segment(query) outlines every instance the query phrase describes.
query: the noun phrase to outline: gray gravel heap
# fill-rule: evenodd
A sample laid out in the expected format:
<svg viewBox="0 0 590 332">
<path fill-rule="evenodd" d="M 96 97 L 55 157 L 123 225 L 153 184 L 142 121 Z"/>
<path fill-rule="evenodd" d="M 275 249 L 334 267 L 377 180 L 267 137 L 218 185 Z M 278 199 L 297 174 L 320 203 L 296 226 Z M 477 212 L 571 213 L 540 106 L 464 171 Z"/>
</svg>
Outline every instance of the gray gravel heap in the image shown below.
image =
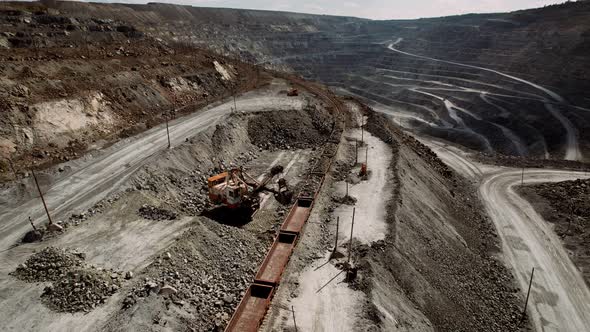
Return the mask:
<svg viewBox="0 0 590 332">
<path fill-rule="evenodd" d="M 56 311 L 61 312 L 77 312 L 82 311 L 87 312 L 99 305 L 105 303 L 109 296 L 117 292 L 121 284 L 122 276 L 116 272 L 103 270 L 81 269 L 68 272 L 63 279 L 62 277 L 52 285 L 45 288 L 42 297 L 47 306 Z"/>
<path fill-rule="evenodd" d="M 55 281 L 64 276 L 67 272 L 80 267 L 83 265 L 84 254 L 77 253 L 54 247 L 47 247 L 29 257 L 25 263 L 18 266 L 16 270 L 11 274 L 24 281 L 34 282 Z"/>
<path fill-rule="evenodd" d="M 226 325 L 253 278 L 271 242 L 235 227 L 223 225 L 213 221 L 204 221 L 203 225 L 196 226 L 185 233 L 181 237 L 168 251 L 157 258 L 146 270 L 145 275 L 127 295 L 123 302 L 123 309 L 132 310 L 131 308 L 142 303 L 151 294 L 162 294 L 163 287 L 170 287 L 176 290 L 166 296 L 168 302 L 180 306 L 191 306 L 195 311 L 195 316 L 188 323 L 194 331 L 212 331 L 221 330 Z"/>
</svg>

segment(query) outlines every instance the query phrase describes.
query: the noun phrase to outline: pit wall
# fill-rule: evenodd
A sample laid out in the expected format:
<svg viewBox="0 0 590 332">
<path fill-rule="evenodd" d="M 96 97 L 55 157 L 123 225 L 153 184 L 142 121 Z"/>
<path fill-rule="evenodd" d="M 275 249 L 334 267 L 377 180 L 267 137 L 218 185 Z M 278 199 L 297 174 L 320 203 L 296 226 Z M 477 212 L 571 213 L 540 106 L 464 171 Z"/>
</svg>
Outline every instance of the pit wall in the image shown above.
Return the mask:
<svg viewBox="0 0 590 332">
<path fill-rule="evenodd" d="M 173 56 L 161 57 L 159 53 L 141 57 L 104 58 L 100 56 L 87 61 L 66 59 L 30 62 L 10 61 L 0 69 L 0 104 L 5 106 L 6 116 L 0 119 L 0 181 L 24 177 L 24 170 L 32 167 L 45 168 L 55 164 L 79 158 L 85 152 L 107 146 L 121 138 L 130 137 L 165 121 L 165 117 L 175 117 L 195 111 L 208 104 L 259 85 L 259 78 L 265 76 L 251 66 L 197 49 L 181 49 Z M 15 175 L 8 163 L 8 158 L 12 159 L 13 167 L 19 174 Z M 127 47 L 141 47 L 144 43 L 140 41 Z"/>
<path fill-rule="evenodd" d="M 517 330 L 521 302 L 511 273 L 493 257 L 498 252 L 494 229 L 487 217 L 481 214 L 482 208 L 473 187 L 449 169 L 427 148 L 411 137 L 401 132 L 386 116 L 369 113 L 368 131 L 390 144 L 394 152 L 394 159 L 391 166 L 396 172 L 394 199 L 387 205 L 389 233 L 384 240 L 372 245 L 361 263 L 371 282 L 364 289 L 371 299 L 384 331 L 398 330 L 427 331 L 433 330 L 450 331 L 489 331 L 490 327 L 499 327 L 505 331 Z"/>
</svg>

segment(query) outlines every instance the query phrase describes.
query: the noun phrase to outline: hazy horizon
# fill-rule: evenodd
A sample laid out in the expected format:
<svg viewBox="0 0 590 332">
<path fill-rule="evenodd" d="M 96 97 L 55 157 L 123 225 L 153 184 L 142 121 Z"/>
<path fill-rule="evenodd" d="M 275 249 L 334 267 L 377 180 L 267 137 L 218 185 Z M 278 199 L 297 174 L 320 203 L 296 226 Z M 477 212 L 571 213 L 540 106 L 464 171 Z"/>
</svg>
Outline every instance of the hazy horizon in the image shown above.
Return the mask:
<svg viewBox="0 0 590 332">
<path fill-rule="evenodd" d="M 363 2 L 356 0 L 337 1 L 333 0 L 300 0 L 296 1 L 276 0 L 249 0 L 245 1 L 233 0 L 167 0 L 153 1 L 131 0 L 89 0 L 93 2 L 118 3 L 132 3 L 136 4 L 154 2 L 189 5 L 200 7 L 211 7 L 284 11 L 315 14 L 350 16 L 373 19 L 409 19 L 479 13 L 507 12 L 524 9 L 542 7 L 546 5 L 562 3 L 566 1 L 538 0 L 484 0 L 480 1 L 460 0 L 414 0 L 410 2 L 404 1 L 368 0 Z"/>
</svg>

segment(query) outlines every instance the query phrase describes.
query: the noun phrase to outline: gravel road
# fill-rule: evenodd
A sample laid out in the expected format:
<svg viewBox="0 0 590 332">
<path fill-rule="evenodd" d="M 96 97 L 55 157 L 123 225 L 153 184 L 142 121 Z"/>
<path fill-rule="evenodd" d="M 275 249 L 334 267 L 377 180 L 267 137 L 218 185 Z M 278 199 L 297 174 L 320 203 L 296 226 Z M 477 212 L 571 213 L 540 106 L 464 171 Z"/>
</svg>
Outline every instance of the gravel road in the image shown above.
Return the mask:
<svg viewBox="0 0 590 332">
<path fill-rule="evenodd" d="M 512 268 L 524 295 L 527 289 L 531 271 L 534 266 L 535 271 L 528 312 L 537 331 L 590 331 L 590 292 L 581 275 L 570 259 L 560 239 L 553 231 L 551 227 L 533 208 L 528 202 L 516 193 L 515 187 L 521 184 L 522 169 L 508 168 L 484 165 L 472 162 L 464 152 L 452 147 L 433 142 L 425 142 L 451 167 L 465 176 L 479 183 L 479 192 L 488 214 L 494 222 L 502 243 L 503 257 Z M 590 177 L 583 172 L 543 169 L 525 169 L 524 180 L 526 184 L 563 181 Z"/>
</svg>

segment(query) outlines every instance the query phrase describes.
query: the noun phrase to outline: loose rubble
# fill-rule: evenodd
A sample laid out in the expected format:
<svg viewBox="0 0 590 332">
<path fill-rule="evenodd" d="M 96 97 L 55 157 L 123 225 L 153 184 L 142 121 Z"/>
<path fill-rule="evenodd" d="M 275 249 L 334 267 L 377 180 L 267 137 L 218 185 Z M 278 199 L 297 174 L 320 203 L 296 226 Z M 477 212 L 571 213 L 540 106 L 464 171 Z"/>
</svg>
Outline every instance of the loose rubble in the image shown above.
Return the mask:
<svg viewBox="0 0 590 332">
<path fill-rule="evenodd" d="M 271 242 L 257 238 L 253 233 L 245 232 L 241 229 L 206 220 L 202 225 L 192 228 L 180 237 L 174 246 L 167 252 L 157 257 L 144 274 L 127 295 L 123 302 L 123 310 L 139 305 L 151 296 L 162 296 L 166 298 L 167 303 L 178 305 L 189 304 L 196 309 L 198 314 L 189 324 L 195 331 L 213 331 L 223 328 L 226 324 L 253 277 Z"/>
<path fill-rule="evenodd" d="M 140 208 L 138 212 L 139 216 L 149 220 L 154 220 L 158 221 L 167 220 L 174 220 L 178 217 L 177 213 L 172 211 L 161 208 L 159 208 L 149 205 L 145 204 Z"/>
<path fill-rule="evenodd" d="M 99 305 L 105 303 L 109 296 L 117 292 L 120 288 L 122 279 L 121 275 L 112 271 L 87 269 L 79 269 L 70 271 L 51 285 L 45 288 L 41 297 L 48 306 L 52 309 L 59 312 L 87 312 Z"/>
<path fill-rule="evenodd" d="M 46 247 L 41 251 L 32 255 L 26 262 L 18 266 L 12 275 L 27 282 L 54 282 L 45 288 L 41 296 L 45 304 L 53 310 L 60 312 L 77 312 L 82 311 L 87 312 L 106 301 L 110 296 L 119 290 L 123 276 L 118 272 L 85 265 L 84 261 L 86 257 L 84 253 L 52 247 Z M 128 272 L 125 279 L 129 279 L 133 275 Z"/>
<path fill-rule="evenodd" d="M 20 279 L 29 282 L 36 282 L 55 281 L 64 277 L 65 274 L 72 270 L 79 268 L 83 266 L 84 254 L 53 247 L 48 247 L 34 254 L 26 260 L 26 262 L 18 266 L 16 270 L 11 274 Z"/>
<path fill-rule="evenodd" d="M 311 148 L 323 143 L 334 127 L 334 122 L 329 116 L 326 111 L 310 106 L 303 111 L 279 112 L 266 113 L 253 117 L 248 124 L 248 133 L 253 143 L 262 148 L 271 150 L 296 148 L 300 149 L 305 148 Z"/>
</svg>

